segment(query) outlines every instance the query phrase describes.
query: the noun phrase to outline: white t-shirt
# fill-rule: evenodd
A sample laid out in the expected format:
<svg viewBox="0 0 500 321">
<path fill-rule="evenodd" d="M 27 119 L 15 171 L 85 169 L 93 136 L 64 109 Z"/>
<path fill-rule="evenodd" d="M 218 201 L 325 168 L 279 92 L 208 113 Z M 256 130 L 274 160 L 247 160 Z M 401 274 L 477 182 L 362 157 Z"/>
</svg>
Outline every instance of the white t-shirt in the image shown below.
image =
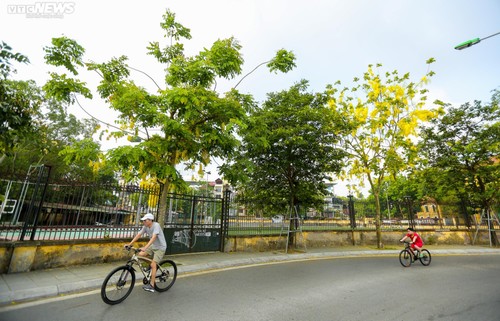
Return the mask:
<svg viewBox="0 0 500 321">
<path fill-rule="evenodd" d="M 163 232 L 158 222 L 153 222 L 153 225 L 149 228 L 145 226 L 142 227 L 141 233 L 143 236 L 146 235 L 150 238 L 155 234 L 157 234 L 157 237 L 153 243 L 152 246 L 153 249 L 166 250 L 167 246 L 165 237 Z"/>
</svg>

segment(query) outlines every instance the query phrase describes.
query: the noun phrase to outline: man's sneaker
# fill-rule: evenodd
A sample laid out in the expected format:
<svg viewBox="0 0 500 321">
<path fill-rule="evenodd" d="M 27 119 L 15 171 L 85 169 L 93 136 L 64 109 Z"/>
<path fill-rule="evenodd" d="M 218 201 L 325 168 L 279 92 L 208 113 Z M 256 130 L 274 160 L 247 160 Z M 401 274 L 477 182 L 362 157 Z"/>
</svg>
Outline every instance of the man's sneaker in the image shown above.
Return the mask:
<svg viewBox="0 0 500 321">
<path fill-rule="evenodd" d="M 154 287 L 150 284 L 146 284 L 148 285 L 144 285 L 143 288 L 146 291 L 151 292 L 155 292 L 155 291 Z"/>
</svg>

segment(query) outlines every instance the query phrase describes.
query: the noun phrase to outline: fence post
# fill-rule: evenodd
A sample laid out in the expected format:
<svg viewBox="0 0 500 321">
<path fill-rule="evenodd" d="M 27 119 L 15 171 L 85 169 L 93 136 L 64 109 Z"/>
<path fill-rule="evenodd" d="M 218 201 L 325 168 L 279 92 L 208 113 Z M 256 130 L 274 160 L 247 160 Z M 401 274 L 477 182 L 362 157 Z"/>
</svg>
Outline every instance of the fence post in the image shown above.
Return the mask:
<svg viewBox="0 0 500 321">
<path fill-rule="evenodd" d="M 196 210 L 195 209 L 198 199 L 199 198 L 195 195 L 193 195 L 191 208 L 190 219 L 191 219 L 190 224 L 189 244 L 189 252 L 191 252 L 192 251 L 194 234 L 194 228 L 195 214 Z"/>
<path fill-rule="evenodd" d="M 230 188 L 226 185 L 224 189 L 222 204 L 221 222 L 220 227 L 220 236 L 221 234 L 220 243 L 220 251 L 224 253 L 225 247 L 225 241 L 227 237 L 228 233 L 229 210 L 230 204 L 231 192 Z"/>
<path fill-rule="evenodd" d="M 47 182 L 49 177 L 51 167 L 49 166 L 43 165 L 43 167 L 38 165 L 39 169 L 38 174 L 37 181 L 35 185 L 35 189 L 32 195 L 31 201 L 27 212 L 26 217 L 20 237 L 20 241 L 24 241 L 25 236 L 29 225 L 29 219 L 33 216 L 31 215 L 34 209 L 33 225 L 30 237 L 30 240 L 34 240 L 35 235 L 37 227 L 39 213 L 42 208 L 47 186 Z M 45 181 L 43 190 L 38 206 L 34 205 L 42 179 L 42 175 L 47 172 L 46 180 Z"/>
</svg>

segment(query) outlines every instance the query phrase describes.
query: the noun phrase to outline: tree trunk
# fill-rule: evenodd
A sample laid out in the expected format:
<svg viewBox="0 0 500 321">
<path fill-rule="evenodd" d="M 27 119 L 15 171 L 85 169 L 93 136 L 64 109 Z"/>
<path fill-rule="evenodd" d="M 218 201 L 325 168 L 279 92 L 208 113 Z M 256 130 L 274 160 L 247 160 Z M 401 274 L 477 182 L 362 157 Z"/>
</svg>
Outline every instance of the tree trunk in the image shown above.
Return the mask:
<svg viewBox="0 0 500 321">
<path fill-rule="evenodd" d="M 168 196 L 170 188 L 170 182 L 167 181 L 163 186 L 163 187 L 160 192 L 159 206 L 158 213 L 157 221 L 160 225 L 163 228 L 165 224 L 165 219 L 167 212 L 167 204 Z"/>
<path fill-rule="evenodd" d="M 376 228 L 377 244 L 377 248 L 381 249 L 382 248 L 383 248 L 382 240 L 381 227 L 381 210 L 380 205 L 379 192 L 375 191 L 374 194 L 375 203 L 376 209 L 376 213 L 375 222 Z"/>
</svg>

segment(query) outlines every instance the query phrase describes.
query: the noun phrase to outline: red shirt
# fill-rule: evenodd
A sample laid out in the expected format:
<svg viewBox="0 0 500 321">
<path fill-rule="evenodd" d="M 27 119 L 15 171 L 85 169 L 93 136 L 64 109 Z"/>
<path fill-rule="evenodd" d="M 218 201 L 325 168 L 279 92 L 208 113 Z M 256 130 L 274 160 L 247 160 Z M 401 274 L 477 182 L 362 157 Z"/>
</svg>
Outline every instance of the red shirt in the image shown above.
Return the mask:
<svg viewBox="0 0 500 321">
<path fill-rule="evenodd" d="M 406 236 L 410 238 L 415 245 L 421 247 L 423 245 L 423 241 L 419 234 L 418 233 L 414 233 L 412 236 L 409 232 Z"/>
</svg>

